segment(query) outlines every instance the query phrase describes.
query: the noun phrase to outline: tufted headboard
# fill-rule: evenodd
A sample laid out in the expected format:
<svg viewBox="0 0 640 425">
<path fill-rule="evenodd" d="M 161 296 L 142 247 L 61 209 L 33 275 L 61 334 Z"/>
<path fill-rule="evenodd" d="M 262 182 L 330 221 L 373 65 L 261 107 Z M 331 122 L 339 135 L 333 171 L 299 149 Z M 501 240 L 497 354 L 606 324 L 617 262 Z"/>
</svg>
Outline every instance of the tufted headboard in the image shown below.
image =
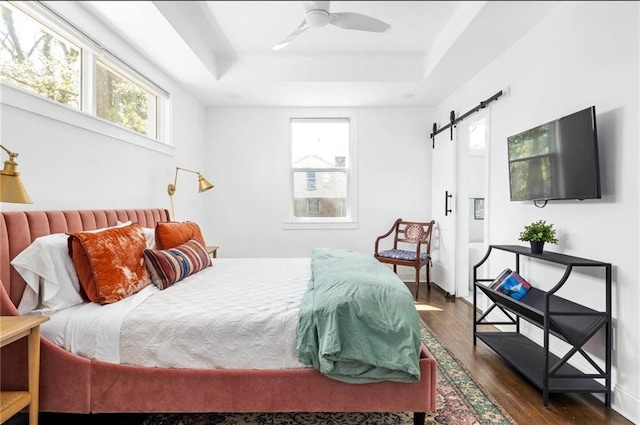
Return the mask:
<svg viewBox="0 0 640 425">
<path fill-rule="evenodd" d="M 73 210 L 51 211 L 13 211 L 0 213 L 0 280 L 2 284 L 0 288 L 0 315 L 18 315 L 16 307 L 20 301 L 26 284 L 14 268 L 10 265 L 10 261 L 29 245 L 38 237 L 55 233 L 63 233 L 90 230 L 116 225 L 116 221 L 125 222 L 130 220 L 144 227 L 155 227 L 156 223 L 169 221 L 169 212 L 165 209 L 114 209 L 110 210 Z"/>
</svg>

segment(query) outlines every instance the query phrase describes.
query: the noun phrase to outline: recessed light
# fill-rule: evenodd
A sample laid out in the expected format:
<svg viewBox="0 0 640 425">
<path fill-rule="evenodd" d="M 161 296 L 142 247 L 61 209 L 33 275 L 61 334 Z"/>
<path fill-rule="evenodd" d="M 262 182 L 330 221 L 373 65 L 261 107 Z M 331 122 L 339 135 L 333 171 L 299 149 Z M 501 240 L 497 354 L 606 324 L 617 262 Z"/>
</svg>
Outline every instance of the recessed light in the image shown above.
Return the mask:
<svg viewBox="0 0 640 425">
<path fill-rule="evenodd" d="M 404 99 L 409 99 L 415 96 L 414 95 L 413 93 L 405 93 L 403 96 Z"/>
<path fill-rule="evenodd" d="M 238 93 L 227 93 L 226 96 L 233 99 L 238 99 L 242 98 L 242 95 Z"/>
</svg>

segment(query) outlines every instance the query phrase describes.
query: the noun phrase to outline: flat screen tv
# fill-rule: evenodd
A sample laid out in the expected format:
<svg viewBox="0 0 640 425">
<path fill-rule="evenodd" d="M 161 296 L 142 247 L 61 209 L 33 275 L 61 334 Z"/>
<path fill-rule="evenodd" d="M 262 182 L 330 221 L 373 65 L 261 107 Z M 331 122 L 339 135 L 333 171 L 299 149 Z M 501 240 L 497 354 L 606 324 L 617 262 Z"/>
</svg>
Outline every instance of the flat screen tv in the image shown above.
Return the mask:
<svg viewBox="0 0 640 425">
<path fill-rule="evenodd" d="M 598 149 L 595 112 L 595 105 L 585 109 L 535 127 L 507 138 L 508 144 L 509 177 L 510 181 L 510 201 L 579 200 L 601 198 Z"/>
</svg>

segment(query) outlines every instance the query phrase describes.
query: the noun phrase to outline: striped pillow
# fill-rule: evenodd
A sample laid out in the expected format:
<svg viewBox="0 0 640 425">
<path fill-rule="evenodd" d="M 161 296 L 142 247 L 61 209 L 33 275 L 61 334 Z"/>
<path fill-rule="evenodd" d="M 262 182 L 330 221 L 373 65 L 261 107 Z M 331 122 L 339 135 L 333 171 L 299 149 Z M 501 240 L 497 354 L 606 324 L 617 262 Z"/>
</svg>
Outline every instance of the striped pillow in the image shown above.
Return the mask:
<svg viewBox="0 0 640 425">
<path fill-rule="evenodd" d="M 152 282 L 161 290 L 165 289 L 188 276 L 197 272 L 211 265 L 211 259 L 202 244 L 195 239 L 191 239 L 185 243 L 176 247 L 165 250 L 149 249 L 144 249 L 144 256 L 147 268 L 151 277 Z"/>
</svg>

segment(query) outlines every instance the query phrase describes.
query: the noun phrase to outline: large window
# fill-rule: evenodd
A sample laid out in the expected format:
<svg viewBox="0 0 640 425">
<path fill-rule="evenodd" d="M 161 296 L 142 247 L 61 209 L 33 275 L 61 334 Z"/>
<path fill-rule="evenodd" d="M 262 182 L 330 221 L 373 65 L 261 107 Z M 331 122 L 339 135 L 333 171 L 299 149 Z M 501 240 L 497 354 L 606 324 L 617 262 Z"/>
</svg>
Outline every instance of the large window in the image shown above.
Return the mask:
<svg viewBox="0 0 640 425">
<path fill-rule="evenodd" d="M 158 96 L 140 86 L 124 75 L 100 61 L 96 62 L 96 116 L 156 139 L 156 107 L 158 100 Z"/>
<path fill-rule="evenodd" d="M 38 2 L 1 2 L 0 7 L 0 80 L 4 82 L 98 117 L 156 140 L 166 142 L 163 129 L 165 105 L 168 101 L 168 95 L 161 89 L 111 54 L 101 46 Z"/>
<path fill-rule="evenodd" d="M 290 221 L 301 223 L 331 223 L 350 222 L 354 221 L 352 165 L 353 140 L 352 118 L 343 118 L 321 117 L 319 118 L 290 118 L 290 146 L 291 158 L 290 178 L 291 192 Z"/>
<path fill-rule="evenodd" d="M 57 34 L 23 12 L 6 3 L 0 5 L 1 20 L 0 29 L 0 78 L 6 82 L 31 91 L 69 106 L 80 108 L 81 74 L 81 48 Z"/>
</svg>

